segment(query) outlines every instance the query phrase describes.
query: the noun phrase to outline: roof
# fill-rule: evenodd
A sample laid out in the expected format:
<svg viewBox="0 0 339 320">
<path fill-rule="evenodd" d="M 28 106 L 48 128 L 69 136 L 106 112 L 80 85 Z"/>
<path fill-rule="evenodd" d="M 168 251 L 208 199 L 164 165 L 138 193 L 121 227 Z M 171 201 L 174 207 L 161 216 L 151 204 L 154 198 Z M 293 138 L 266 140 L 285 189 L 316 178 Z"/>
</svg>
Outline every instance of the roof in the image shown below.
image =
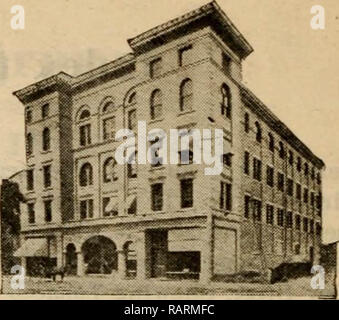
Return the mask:
<svg viewBox="0 0 339 320">
<path fill-rule="evenodd" d="M 232 41 L 234 45 L 234 49 L 237 51 L 241 58 L 246 58 L 254 50 L 245 38 L 235 26 L 224 12 L 215 1 L 209 3 L 185 14 L 153 28 L 133 38 L 127 40 L 133 51 L 138 51 L 139 48 L 143 46 L 149 47 L 151 43 L 160 38 L 161 39 L 160 44 L 163 43 L 165 37 L 174 32 L 172 31 L 178 32 L 182 29 L 187 31 L 194 22 L 200 22 L 202 26 L 204 23 L 213 27 L 217 33 L 221 33 L 221 36 L 226 36 L 227 41 Z"/>
<path fill-rule="evenodd" d="M 292 146 L 307 158 L 311 160 L 319 169 L 322 169 L 325 165 L 322 159 L 318 158 L 293 132 L 258 98 L 255 94 L 242 84 L 238 83 L 242 97 L 244 101 L 248 107 L 268 124 L 271 128 L 277 132 Z"/>
</svg>

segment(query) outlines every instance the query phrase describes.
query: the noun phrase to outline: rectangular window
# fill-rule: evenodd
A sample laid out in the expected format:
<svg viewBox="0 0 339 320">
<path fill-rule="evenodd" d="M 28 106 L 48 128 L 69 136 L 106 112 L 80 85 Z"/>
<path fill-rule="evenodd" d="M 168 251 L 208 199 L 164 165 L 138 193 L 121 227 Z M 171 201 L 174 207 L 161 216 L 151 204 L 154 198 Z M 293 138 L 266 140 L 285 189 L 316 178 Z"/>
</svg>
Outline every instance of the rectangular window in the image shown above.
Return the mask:
<svg viewBox="0 0 339 320">
<path fill-rule="evenodd" d="M 277 225 L 280 226 L 284 226 L 284 210 L 280 208 L 278 208 L 277 211 L 278 211 L 277 220 Z"/>
<path fill-rule="evenodd" d="M 293 216 L 291 211 L 289 211 L 288 213 L 287 211 L 286 224 L 287 228 L 292 228 L 293 224 Z"/>
<path fill-rule="evenodd" d="M 190 64 L 192 62 L 191 59 L 191 55 L 192 45 L 190 45 L 180 49 L 179 52 L 179 66 L 184 66 Z"/>
<path fill-rule="evenodd" d="M 298 182 L 296 185 L 296 198 L 299 200 L 301 200 L 301 186 Z"/>
<path fill-rule="evenodd" d="M 293 185 L 294 187 L 293 182 L 293 180 L 289 178 L 287 180 L 287 193 L 289 196 L 293 196 L 293 192 L 294 190 Z"/>
<path fill-rule="evenodd" d="M 244 156 L 244 173 L 247 175 L 251 174 L 250 173 L 250 157 L 249 152 L 245 151 Z"/>
<path fill-rule="evenodd" d="M 303 219 L 303 231 L 307 233 L 308 231 L 308 220 L 305 216 Z"/>
<path fill-rule="evenodd" d="M 309 193 L 307 188 L 304 188 L 304 203 L 307 204 L 309 199 Z"/>
<path fill-rule="evenodd" d="M 118 210 L 117 206 L 115 207 L 114 208 L 111 204 L 110 206 L 111 201 L 114 201 L 109 197 L 103 197 L 102 201 L 103 207 L 102 205 L 103 211 L 103 216 L 105 217 L 114 216 L 118 215 Z"/>
<path fill-rule="evenodd" d="M 315 194 L 316 193 L 312 192 L 310 194 L 310 203 L 312 207 L 314 207 L 315 201 Z"/>
<path fill-rule="evenodd" d="M 43 172 L 44 182 L 44 186 L 45 188 L 49 188 L 51 185 L 51 165 L 46 165 L 44 166 L 43 167 Z"/>
<path fill-rule="evenodd" d="M 93 199 L 88 199 L 84 200 L 81 200 L 80 203 L 80 219 L 82 220 L 90 218 L 93 218 Z"/>
<path fill-rule="evenodd" d="M 224 72 L 229 74 L 231 71 L 231 64 L 232 60 L 227 54 L 223 53 L 222 54 L 222 67 Z"/>
<path fill-rule="evenodd" d="M 45 222 L 51 222 L 52 220 L 52 202 L 51 200 L 48 200 L 44 201 L 45 220 Z"/>
<path fill-rule="evenodd" d="M 27 123 L 31 123 L 32 121 L 32 110 L 27 110 L 26 115 L 26 121 Z"/>
<path fill-rule="evenodd" d="M 162 211 L 163 207 L 163 184 L 161 183 L 156 183 L 158 184 L 153 184 L 151 187 L 152 205 L 152 210 L 155 211 Z"/>
<path fill-rule="evenodd" d="M 162 59 L 160 58 L 158 58 L 150 62 L 150 77 L 153 78 L 160 76 L 162 71 Z"/>
<path fill-rule="evenodd" d="M 278 185 L 278 190 L 283 192 L 284 190 L 284 174 L 279 172 L 278 173 L 278 183 L 277 187 Z"/>
<path fill-rule="evenodd" d="M 128 129 L 132 130 L 132 131 L 136 130 L 137 126 L 137 122 L 136 111 L 135 109 L 128 111 Z"/>
<path fill-rule="evenodd" d="M 82 146 L 86 146 L 91 144 L 91 129 L 90 124 L 88 124 L 80 126 L 79 130 L 80 132 L 80 145 Z"/>
<path fill-rule="evenodd" d="M 262 165 L 261 160 L 254 158 L 253 159 L 253 178 L 259 181 L 261 181 Z"/>
<path fill-rule="evenodd" d="M 310 221 L 310 233 L 313 234 L 314 234 L 314 221 L 312 218 Z"/>
<path fill-rule="evenodd" d="M 250 127 L 250 117 L 248 113 L 245 113 L 244 116 L 244 129 L 246 133 L 249 133 Z"/>
<path fill-rule="evenodd" d="M 321 227 L 320 223 L 316 223 L 316 235 L 321 235 Z"/>
<path fill-rule="evenodd" d="M 105 141 L 108 140 L 114 140 L 115 136 L 115 117 L 109 117 L 111 118 L 104 119 L 103 122 L 103 138 Z"/>
<path fill-rule="evenodd" d="M 29 171 L 28 169 L 26 173 L 27 183 L 27 190 L 31 191 L 32 190 L 34 189 L 34 171 L 33 169 L 29 169 Z"/>
<path fill-rule="evenodd" d="M 226 153 L 228 154 L 223 154 L 222 157 L 223 165 L 227 167 L 231 167 L 232 165 L 232 154 L 230 153 Z"/>
<path fill-rule="evenodd" d="M 300 172 L 301 170 L 301 159 L 299 156 L 297 159 L 297 171 Z"/>
<path fill-rule="evenodd" d="M 262 213 L 262 202 L 259 200 L 254 199 L 253 202 L 253 211 L 254 219 L 258 221 L 261 221 Z"/>
<path fill-rule="evenodd" d="M 181 187 L 181 208 L 189 208 L 193 207 L 193 179 L 185 179 L 180 181 Z"/>
<path fill-rule="evenodd" d="M 300 215 L 296 215 L 295 220 L 295 226 L 296 230 L 300 230 L 301 226 L 301 219 Z"/>
<path fill-rule="evenodd" d="M 42 119 L 44 119 L 48 117 L 49 115 L 49 104 L 45 104 L 43 105 L 41 111 L 42 109 Z"/>
<path fill-rule="evenodd" d="M 319 193 L 316 198 L 316 207 L 319 211 L 320 216 L 321 215 L 322 209 L 322 193 Z"/>
<path fill-rule="evenodd" d="M 34 224 L 35 222 L 35 216 L 34 203 L 29 203 L 27 204 L 28 216 L 28 223 L 30 224 Z"/>
<path fill-rule="evenodd" d="M 274 222 L 274 208 L 273 206 L 268 204 L 266 207 L 266 223 L 269 224 L 273 224 Z"/>
<path fill-rule="evenodd" d="M 221 210 L 230 211 L 232 210 L 232 186 L 230 183 L 222 182 L 221 180 L 220 185 L 220 208 Z"/>
<path fill-rule="evenodd" d="M 274 185 L 274 168 L 269 166 L 267 166 L 266 173 L 266 181 L 268 186 L 273 187 Z"/>
<path fill-rule="evenodd" d="M 246 195 L 245 194 L 244 201 L 244 216 L 245 218 L 249 218 L 250 216 L 250 196 Z"/>
</svg>

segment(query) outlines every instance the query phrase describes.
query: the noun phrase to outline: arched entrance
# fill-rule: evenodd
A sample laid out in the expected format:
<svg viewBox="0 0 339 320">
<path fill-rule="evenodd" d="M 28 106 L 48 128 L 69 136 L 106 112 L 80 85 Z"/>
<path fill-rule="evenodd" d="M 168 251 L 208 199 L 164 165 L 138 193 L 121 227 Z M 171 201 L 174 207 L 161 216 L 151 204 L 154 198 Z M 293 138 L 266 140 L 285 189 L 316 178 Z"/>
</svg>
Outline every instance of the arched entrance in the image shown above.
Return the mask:
<svg viewBox="0 0 339 320">
<path fill-rule="evenodd" d="M 66 250 L 66 255 L 65 259 L 66 269 L 67 274 L 72 275 L 76 275 L 77 273 L 77 257 L 76 248 L 74 244 L 71 243 L 67 245 Z"/>
<path fill-rule="evenodd" d="M 85 267 L 85 273 L 90 274 L 110 274 L 113 270 L 117 270 L 117 252 L 116 247 L 113 241 L 106 237 L 102 236 L 94 236 L 89 239 L 83 244 L 82 249 Z"/>
<path fill-rule="evenodd" d="M 135 243 L 131 241 L 129 241 L 125 243 L 124 247 L 124 251 L 126 267 L 126 276 L 129 277 L 136 277 L 137 267 L 137 261 L 136 254 Z"/>
</svg>

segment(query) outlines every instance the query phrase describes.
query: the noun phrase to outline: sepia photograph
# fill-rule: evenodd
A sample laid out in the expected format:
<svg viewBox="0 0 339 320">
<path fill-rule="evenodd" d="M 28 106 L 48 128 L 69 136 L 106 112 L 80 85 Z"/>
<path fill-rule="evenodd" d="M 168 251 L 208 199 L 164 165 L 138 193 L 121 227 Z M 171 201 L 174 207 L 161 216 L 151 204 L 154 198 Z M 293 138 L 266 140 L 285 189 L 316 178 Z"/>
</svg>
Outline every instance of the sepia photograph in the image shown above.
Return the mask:
<svg viewBox="0 0 339 320">
<path fill-rule="evenodd" d="M 335 0 L 314 1 L 224 0 L 211 1 L 195 0 L 80 0 L 30 0 L 13 2 L 6 0 L 0 3 L 0 82 L 1 288 L 0 299 L 69 299 L 136 299 L 140 297 L 155 299 L 286 299 L 337 299 L 339 263 L 339 151 L 337 147 L 339 139 L 339 2 Z M 171 314 L 212 314 L 212 306 L 187 307 L 173 306 L 167 310 Z M 131 305 L 125 314 L 156 316 L 161 310 Z"/>
</svg>

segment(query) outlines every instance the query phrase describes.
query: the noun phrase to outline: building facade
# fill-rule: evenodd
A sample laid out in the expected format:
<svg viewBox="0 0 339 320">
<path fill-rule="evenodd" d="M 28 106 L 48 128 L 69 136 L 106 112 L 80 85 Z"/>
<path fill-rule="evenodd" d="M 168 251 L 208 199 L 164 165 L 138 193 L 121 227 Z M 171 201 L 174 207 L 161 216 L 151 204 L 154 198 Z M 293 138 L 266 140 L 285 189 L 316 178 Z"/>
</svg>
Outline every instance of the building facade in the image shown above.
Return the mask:
<svg viewBox="0 0 339 320">
<path fill-rule="evenodd" d="M 291 260 L 309 261 L 318 259 L 321 239 L 321 171 L 324 165 L 261 101 L 242 84 L 242 61 L 254 50 L 214 1 L 204 6 L 128 40 L 132 53 L 75 78 L 62 72 L 15 92 L 26 109 L 27 180 L 25 189 L 27 201 L 22 211 L 22 246 L 15 255 L 20 256 L 30 272 L 39 265 L 49 263 L 67 267 L 69 273 L 81 275 L 92 273 L 113 274 L 120 278 L 135 277 L 142 279 L 153 277 L 189 277 L 207 281 L 215 277 L 251 270 L 264 271 Z M 209 176 L 204 173 L 205 165 L 195 163 L 159 165 L 143 164 L 119 165 L 113 157 L 121 142 L 114 139 L 118 129 L 127 128 L 137 133 L 137 120 L 146 121 L 147 130 L 161 128 L 168 134 L 170 129 L 222 129 L 224 138 L 223 170 L 220 175 Z"/>
</svg>

